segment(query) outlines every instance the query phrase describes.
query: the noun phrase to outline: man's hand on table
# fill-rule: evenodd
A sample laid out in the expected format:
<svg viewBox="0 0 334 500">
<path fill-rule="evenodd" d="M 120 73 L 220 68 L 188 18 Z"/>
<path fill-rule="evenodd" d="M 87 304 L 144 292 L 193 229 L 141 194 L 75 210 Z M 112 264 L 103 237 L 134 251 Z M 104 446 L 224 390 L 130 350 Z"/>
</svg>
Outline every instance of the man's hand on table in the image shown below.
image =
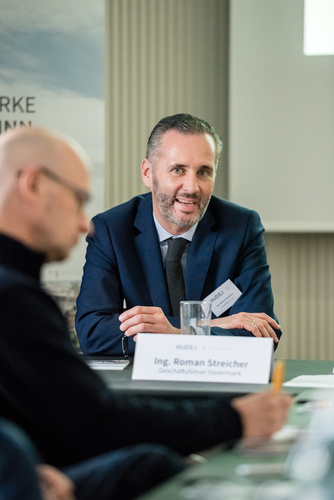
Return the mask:
<svg viewBox="0 0 334 500">
<path fill-rule="evenodd" d="M 275 432 L 281 429 L 288 419 L 289 410 L 293 399 L 292 395 L 267 391 L 262 393 L 254 394 L 249 395 L 232 400 L 231 405 L 237 410 L 240 415 L 243 427 L 243 438 L 263 438 L 271 436 Z"/>
<path fill-rule="evenodd" d="M 136 335 L 143 332 L 148 333 L 180 334 L 180 329 L 173 327 L 164 314 L 161 308 L 150 306 L 136 306 L 122 313 L 119 318 L 121 322 L 120 329 L 127 337 L 134 336 L 134 340 L 136 340 Z"/>
</svg>

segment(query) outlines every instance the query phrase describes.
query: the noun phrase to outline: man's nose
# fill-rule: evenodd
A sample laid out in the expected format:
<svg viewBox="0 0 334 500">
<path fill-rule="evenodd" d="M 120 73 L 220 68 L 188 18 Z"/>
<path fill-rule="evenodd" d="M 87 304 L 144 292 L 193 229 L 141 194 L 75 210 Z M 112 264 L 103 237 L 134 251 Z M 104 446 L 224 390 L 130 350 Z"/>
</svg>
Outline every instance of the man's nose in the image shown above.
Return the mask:
<svg viewBox="0 0 334 500">
<path fill-rule="evenodd" d="M 81 233 L 92 234 L 94 233 L 94 228 L 93 223 L 89 223 L 89 221 L 87 216 L 83 211 L 80 215 L 79 226 L 79 230 Z"/>
<path fill-rule="evenodd" d="M 89 236 L 93 236 L 93 235 L 95 231 L 94 223 L 91 220 L 88 225 L 88 234 Z"/>
<path fill-rule="evenodd" d="M 187 192 L 193 193 L 198 191 L 199 190 L 198 181 L 196 174 L 193 174 L 189 172 L 184 179 L 183 186 L 184 190 Z"/>
</svg>

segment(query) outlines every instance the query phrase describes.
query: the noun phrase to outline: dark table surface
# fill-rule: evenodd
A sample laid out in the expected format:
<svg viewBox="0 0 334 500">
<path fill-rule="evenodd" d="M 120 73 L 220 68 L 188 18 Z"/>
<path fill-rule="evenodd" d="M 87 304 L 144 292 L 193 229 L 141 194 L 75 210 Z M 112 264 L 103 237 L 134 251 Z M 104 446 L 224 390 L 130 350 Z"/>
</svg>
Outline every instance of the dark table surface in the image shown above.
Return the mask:
<svg viewBox="0 0 334 500">
<path fill-rule="evenodd" d="M 247 384 L 227 383 L 205 382 L 187 382 L 132 380 L 133 358 L 129 358 L 130 364 L 123 370 L 98 370 L 101 376 L 109 387 L 116 391 L 137 394 L 172 397 L 183 396 L 206 397 L 211 394 L 256 392 L 265 390 L 270 388 L 271 384 Z M 289 380 L 299 375 L 306 374 L 331 374 L 334 363 L 330 361 L 295 360 L 287 359 L 285 362 L 285 381 Z M 284 389 L 285 392 L 292 393 L 298 393 L 303 389 L 290 387 Z M 99 360 L 106 359 L 123 359 L 125 358 L 107 357 L 89 357 L 90 360 L 94 359 Z"/>
</svg>

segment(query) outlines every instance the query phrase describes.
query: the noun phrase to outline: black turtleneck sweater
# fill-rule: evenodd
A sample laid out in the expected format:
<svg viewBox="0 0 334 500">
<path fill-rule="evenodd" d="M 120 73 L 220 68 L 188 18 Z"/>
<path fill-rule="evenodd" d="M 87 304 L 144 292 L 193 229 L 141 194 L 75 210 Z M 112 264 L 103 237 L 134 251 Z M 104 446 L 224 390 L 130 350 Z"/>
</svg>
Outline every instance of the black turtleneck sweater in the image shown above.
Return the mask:
<svg viewBox="0 0 334 500">
<path fill-rule="evenodd" d="M 75 351 L 71 343 L 65 319 L 55 302 L 42 288 L 40 282 L 40 272 L 45 256 L 31 250 L 16 240 L 0 234 L 0 415 L 18 424 L 29 434 L 46 462 L 59 466 L 65 466 L 117 448 L 147 442 L 164 444 L 183 454 L 205 449 L 227 440 L 240 438 L 241 432 L 241 422 L 237 412 L 224 399 L 197 400 L 168 400 L 117 395 L 107 388 L 98 375 L 92 371 Z"/>
</svg>

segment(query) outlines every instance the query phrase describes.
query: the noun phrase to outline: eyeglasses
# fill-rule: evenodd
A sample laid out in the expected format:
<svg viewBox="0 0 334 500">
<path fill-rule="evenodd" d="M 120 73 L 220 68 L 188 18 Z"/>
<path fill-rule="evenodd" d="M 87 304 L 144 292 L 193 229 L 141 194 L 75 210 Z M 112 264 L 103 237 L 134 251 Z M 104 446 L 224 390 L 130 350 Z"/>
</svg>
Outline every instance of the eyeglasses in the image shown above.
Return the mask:
<svg viewBox="0 0 334 500">
<path fill-rule="evenodd" d="M 70 191 L 71 191 L 77 200 L 80 207 L 84 206 L 90 199 L 90 194 L 84 190 L 76 187 L 71 182 L 64 179 L 54 172 L 48 168 L 44 166 L 40 166 L 39 169 L 41 173 L 42 173 L 51 180 L 61 185 Z M 18 177 L 20 177 L 23 171 L 21 170 L 17 172 Z"/>
<path fill-rule="evenodd" d="M 81 206 L 85 205 L 90 199 L 89 193 L 73 185 L 71 182 L 64 179 L 57 174 L 51 170 L 44 166 L 40 166 L 40 171 L 47 177 L 51 180 L 61 185 L 73 193 L 79 204 Z"/>
</svg>

